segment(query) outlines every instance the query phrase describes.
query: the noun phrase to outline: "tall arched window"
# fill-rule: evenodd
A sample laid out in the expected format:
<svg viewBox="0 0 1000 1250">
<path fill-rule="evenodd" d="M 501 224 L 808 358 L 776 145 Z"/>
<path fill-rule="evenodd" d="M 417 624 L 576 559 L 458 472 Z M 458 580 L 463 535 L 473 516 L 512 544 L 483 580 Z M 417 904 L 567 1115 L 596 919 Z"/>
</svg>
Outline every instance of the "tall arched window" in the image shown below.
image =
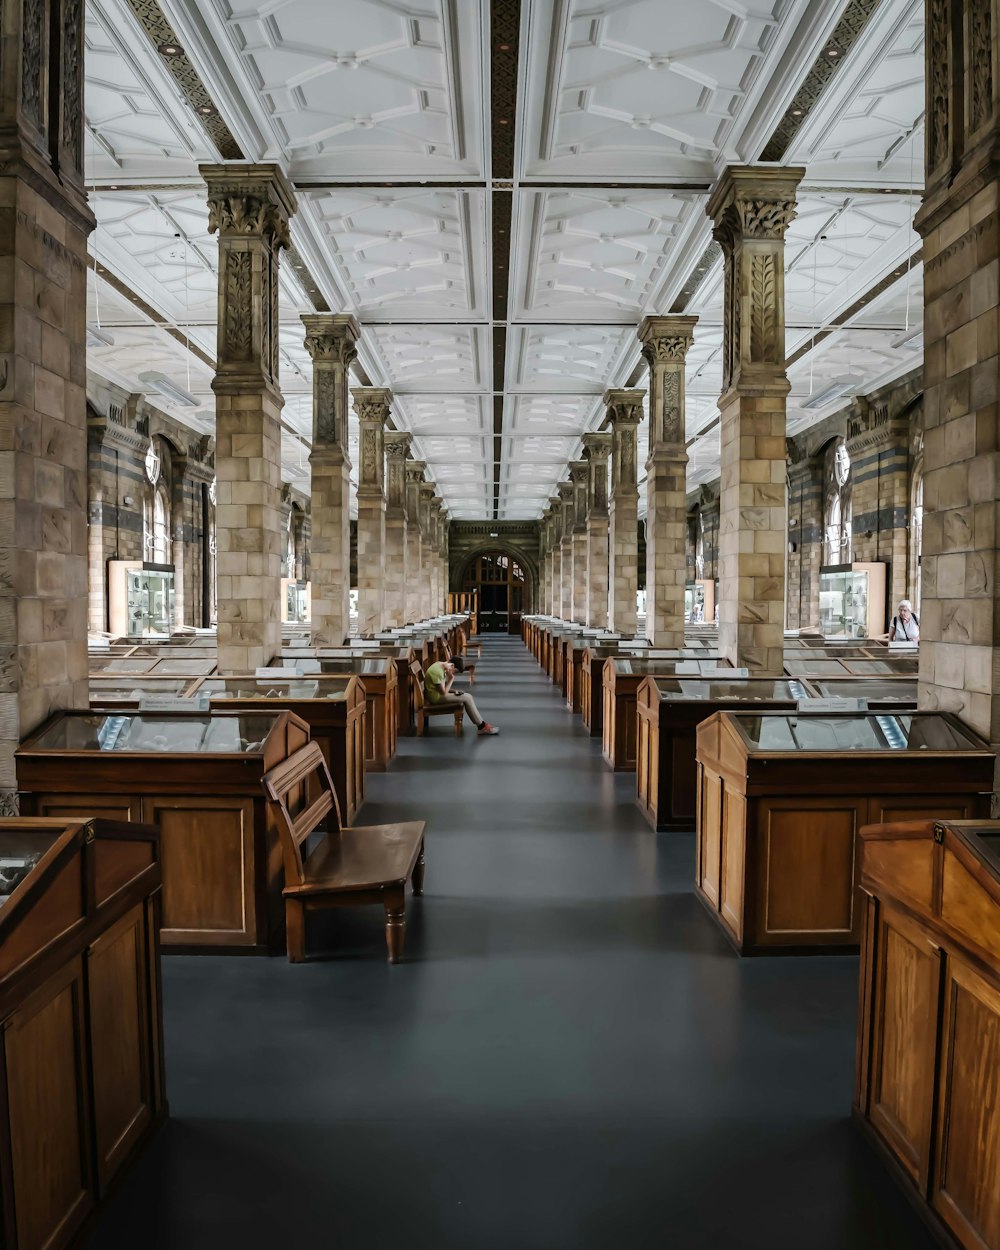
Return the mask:
<svg viewBox="0 0 1000 1250">
<path fill-rule="evenodd" d="M 171 522 L 170 485 L 166 470 L 169 463 L 169 454 L 157 438 L 150 440 L 144 460 L 147 487 L 143 510 L 143 558 L 147 561 L 160 564 L 171 564 Z"/>
<path fill-rule="evenodd" d="M 464 591 L 479 590 L 479 629 L 503 631 L 513 628 L 527 605 L 525 592 L 527 579 L 519 563 L 504 551 L 491 551 L 471 561 L 466 569 L 462 587 Z"/>
<path fill-rule="evenodd" d="M 153 500 L 152 537 L 152 561 L 161 564 L 170 564 L 170 510 L 165 488 L 162 482 L 155 488 Z"/>
<path fill-rule="evenodd" d="M 922 556 L 923 494 L 923 475 L 921 470 L 914 483 L 911 528 L 912 556 L 912 575 L 913 591 L 911 596 L 915 613 L 919 613 L 922 587 L 922 573 L 921 568 Z"/>
<path fill-rule="evenodd" d="M 851 483 L 851 462 L 845 439 L 839 437 L 827 447 L 824 469 L 824 565 L 850 564 L 852 558 L 851 528 L 852 524 Z"/>
</svg>

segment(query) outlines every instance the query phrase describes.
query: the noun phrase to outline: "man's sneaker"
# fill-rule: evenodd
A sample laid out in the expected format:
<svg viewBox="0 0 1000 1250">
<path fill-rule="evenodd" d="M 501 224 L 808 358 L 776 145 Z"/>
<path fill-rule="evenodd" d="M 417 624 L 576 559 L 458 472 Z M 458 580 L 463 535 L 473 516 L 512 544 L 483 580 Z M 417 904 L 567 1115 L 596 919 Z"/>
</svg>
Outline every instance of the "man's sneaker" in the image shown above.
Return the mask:
<svg viewBox="0 0 1000 1250">
<path fill-rule="evenodd" d="M 496 735 L 499 733 L 499 729 L 489 723 L 484 721 L 478 728 L 478 736 L 487 736 Z"/>
</svg>

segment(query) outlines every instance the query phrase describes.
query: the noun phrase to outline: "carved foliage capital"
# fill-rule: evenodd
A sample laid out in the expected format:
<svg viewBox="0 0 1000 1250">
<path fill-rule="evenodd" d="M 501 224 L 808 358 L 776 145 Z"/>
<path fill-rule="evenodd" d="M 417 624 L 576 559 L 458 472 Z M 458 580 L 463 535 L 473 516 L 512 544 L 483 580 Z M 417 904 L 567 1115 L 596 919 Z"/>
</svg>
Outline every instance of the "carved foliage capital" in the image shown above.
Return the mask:
<svg viewBox="0 0 1000 1250">
<path fill-rule="evenodd" d="M 209 207 L 209 234 L 218 232 L 220 236 L 257 237 L 278 248 L 290 246 L 289 218 L 281 206 L 268 198 L 266 187 L 250 187 L 237 190 L 214 189 L 210 187 L 208 203 Z"/>
</svg>

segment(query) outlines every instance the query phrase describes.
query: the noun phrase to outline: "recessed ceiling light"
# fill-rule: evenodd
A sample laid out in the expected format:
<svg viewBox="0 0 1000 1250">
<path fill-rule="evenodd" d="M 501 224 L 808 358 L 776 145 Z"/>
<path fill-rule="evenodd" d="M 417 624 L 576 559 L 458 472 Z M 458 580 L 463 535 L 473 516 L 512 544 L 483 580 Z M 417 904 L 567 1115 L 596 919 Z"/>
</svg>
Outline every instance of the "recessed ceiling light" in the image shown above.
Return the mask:
<svg viewBox="0 0 1000 1250">
<path fill-rule="evenodd" d="M 216 113 L 216 109 L 214 105 L 210 104 L 204 104 L 199 106 L 198 106 L 196 111 L 203 116 L 209 116 Z"/>
<path fill-rule="evenodd" d="M 505 126 L 509 124 L 508 119 L 504 118 L 497 119 L 500 126 Z"/>
<path fill-rule="evenodd" d="M 804 114 L 804 110 L 800 107 L 796 107 L 791 110 L 791 115 L 795 117 L 800 117 Z"/>
<path fill-rule="evenodd" d="M 172 42 L 168 42 L 158 45 L 158 51 L 163 55 L 169 57 L 174 57 L 183 55 L 184 50 L 179 44 Z"/>
<path fill-rule="evenodd" d="M 826 56 L 831 59 L 836 59 L 843 55 L 843 49 L 836 45 L 830 45 L 825 51 Z"/>
</svg>

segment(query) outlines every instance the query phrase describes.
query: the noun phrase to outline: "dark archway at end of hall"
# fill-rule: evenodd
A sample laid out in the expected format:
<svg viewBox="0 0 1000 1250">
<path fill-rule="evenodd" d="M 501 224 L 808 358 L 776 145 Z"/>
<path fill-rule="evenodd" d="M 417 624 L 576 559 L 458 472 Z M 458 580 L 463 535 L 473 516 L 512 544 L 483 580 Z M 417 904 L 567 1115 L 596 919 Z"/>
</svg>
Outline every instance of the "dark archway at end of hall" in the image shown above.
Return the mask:
<svg viewBox="0 0 1000 1250">
<path fill-rule="evenodd" d="M 478 595 L 478 627 L 481 632 L 519 633 L 522 613 L 531 609 L 530 575 L 521 560 L 511 552 L 498 547 L 471 555 L 463 568 L 460 584 L 463 591 L 476 591 Z"/>
</svg>

